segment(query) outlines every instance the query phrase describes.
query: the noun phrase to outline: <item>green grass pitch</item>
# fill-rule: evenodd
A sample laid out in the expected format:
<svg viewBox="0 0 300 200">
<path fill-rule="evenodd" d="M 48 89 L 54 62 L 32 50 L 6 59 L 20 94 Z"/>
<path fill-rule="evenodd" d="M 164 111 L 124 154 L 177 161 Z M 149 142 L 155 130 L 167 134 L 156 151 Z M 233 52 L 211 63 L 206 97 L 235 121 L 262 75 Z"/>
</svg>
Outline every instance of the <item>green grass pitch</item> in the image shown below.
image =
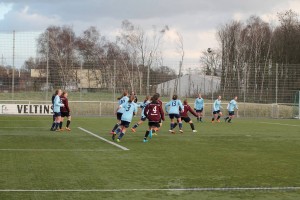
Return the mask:
<svg viewBox="0 0 300 200">
<path fill-rule="evenodd" d="M 112 118 L 100 118 L 74 117 L 71 126 L 72 132 L 50 132 L 51 117 L 24 117 L 0 116 L 0 199 L 32 199 L 36 200 L 53 199 L 223 199 L 300 199 L 300 189 L 288 190 L 218 191 L 184 191 L 188 188 L 214 188 L 293 187 L 300 187 L 300 121 L 294 120 L 246 119 L 235 119 L 232 124 L 219 123 L 211 124 L 208 119 L 203 123 L 195 123 L 198 133 L 192 133 L 188 124 L 184 124 L 185 133 L 172 135 L 168 132 L 169 120 L 164 123 L 160 132 L 147 143 L 142 143 L 146 124 L 141 125 L 134 134 L 128 131 L 120 144 L 131 150 L 125 151 L 76 128 L 81 127 L 111 141 L 109 132 L 116 120 Z M 137 121 L 139 117 L 135 117 L 133 123 Z M 168 189 L 166 190 L 150 190 L 152 189 Z M 181 191 L 171 189 L 183 189 Z"/>
</svg>

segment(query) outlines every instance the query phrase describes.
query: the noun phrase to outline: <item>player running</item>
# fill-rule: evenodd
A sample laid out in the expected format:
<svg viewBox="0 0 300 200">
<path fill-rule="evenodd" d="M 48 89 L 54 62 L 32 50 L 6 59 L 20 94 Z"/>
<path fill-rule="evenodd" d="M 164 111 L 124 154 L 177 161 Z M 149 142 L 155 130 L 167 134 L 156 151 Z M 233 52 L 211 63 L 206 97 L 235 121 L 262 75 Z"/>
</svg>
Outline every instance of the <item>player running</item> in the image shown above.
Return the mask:
<svg viewBox="0 0 300 200">
<path fill-rule="evenodd" d="M 149 137 L 151 140 L 153 131 L 158 131 L 160 127 L 160 122 L 165 120 L 164 116 L 164 112 L 161 105 L 158 101 L 158 95 L 154 95 L 152 98 L 152 102 L 147 105 L 144 110 L 144 114 L 148 119 L 148 125 L 149 127 L 145 134 L 145 136 L 143 140 L 144 143 L 149 141 L 147 139 L 149 135 Z"/>
<path fill-rule="evenodd" d="M 55 93 L 56 95 L 54 99 L 53 108 L 53 110 L 55 118 L 55 129 L 54 127 L 53 131 L 60 131 L 59 126 L 61 119 L 61 113 L 60 108 L 64 106 L 64 104 L 62 104 L 60 97 L 62 93 L 62 90 L 58 89 Z"/>
<path fill-rule="evenodd" d="M 116 123 L 111 132 L 111 134 L 114 134 L 116 129 L 118 128 L 121 122 L 121 118 L 123 113 L 125 109 L 122 107 L 120 107 L 120 104 L 121 105 L 128 102 L 129 98 L 128 97 L 128 93 L 125 91 L 122 96 L 118 98 L 118 101 L 119 107 L 117 109 L 116 113 L 118 122 Z"/>
<path fill-rule="evenodd" d="M 198 117 L 198 115 L 188 104 L 187 100 L 184 100 L 184 111 L 180 113 L 181 119 L 187 123 L 189 123 L 191 128 L 194 134 L 195 132 L 196 134 L 197 130 L 196 131 L 194 125 L 192 121 L 188 115 L 188 112 L 192 113 L 195 117 Z M 176 122 L 174 125 L 174 129 L 177 125 L 177 124 Z"/>
<path fill-rule="evenodd" d="M 64 119 L 64 117 L 67 117 L 67 121 L 66 128 L 67 131 L 71 131 L 71 129 L 69 127 L 71 122 L 70 107 L 69 109 L 68 98 L 68 94 L 67 92 L 63 92 L 61 98 L 61 100 L 64 105 L 64 107 L 61 107 L 61 116 L 60 129 L 63 130 L 62 128 Z"/>
<path fill-rule="evenodd" d="M 234 111 L 236 108 L 238 111 L 237 99 L 239 98 L 236 96 L 235 95 L 234 99 L 232 99 L 229 103 L 227 107 L 229 116 L 228 115 L 225 119 L 225 121 L 226 123 L 228 119 L 228 123 L 232 123 L 231 121 L 234 117 L 235 116 Z"/>
<path fill-rule="evenodd" d="M 183 132 L 182 127 L 182 123 L 180 115 L 181 114 L 179 113 L 184 111 L 184 106 L 183 106 L 181 101 L 179 100 L 177 95 L 173 95 L 172 100 L 165 105 L 165 109 L 168 114 L 169 112 L 169 116 L 171 120 L 170 127 L 169 133 L 170 131 L 173 135 L 175 133 L 174 128 L 175 121 L 173 120 L 176 118 L 179 124 L 179 130 L 182 134 Z"/>
<path fill-rule="evenodd" d="M 197 117 L 197 121 L 200 122 L 198 121 L 202 122 L 203 113 L 204 105 L 204 100 L 201 95 L 200 93 L 198 96 L 198 99 L 197 97 L 194 104 L 194 108 L 198 116 Z"/>
<path fill-rule="evenodd" d="M 124 110 L 123 114 L 122 114 L 120 126 L 112 136 L 113 141 L 114 140 L 116 135 L 118 134 L 117 142 L 121 142 L 120 141 L 125 134 L 126 132 L 126 130 L 129 126 L 131 122 L 133 117 L 137 112 L 137 105 L 138 104 L 134 103 L 134 98 L 136 98 L 132 95 L 131 94 L 129 101 L 126 102 L 120 105 L 120 108 L 123 108 Z"/>
<path fill-rule="evenodd" d="M 140 125 L 145 121 L 146 121 L 147 118 L 146 117 L 144 114 L 144 110 L 146 106 L 150 103 L 150 96 L 146 96 L 146 97 L 143 103 L 140 104 L 139 107 L 142 108 L 141 117 L 140 121 L 135 124 L 131 129 L 132 132 L 136 132 L 136 128 Z"/>
<path fill-rule="evenodd" d="M 220 117 L 222 116 L 222 112 L 219 110 L 222 108 L 221 103 L 221 96 L 218 96 L 218 97 L 213 104 L 213 114 L 212 123 L 214 123 L 214 121 L 220 122 Z"/>
</svg>

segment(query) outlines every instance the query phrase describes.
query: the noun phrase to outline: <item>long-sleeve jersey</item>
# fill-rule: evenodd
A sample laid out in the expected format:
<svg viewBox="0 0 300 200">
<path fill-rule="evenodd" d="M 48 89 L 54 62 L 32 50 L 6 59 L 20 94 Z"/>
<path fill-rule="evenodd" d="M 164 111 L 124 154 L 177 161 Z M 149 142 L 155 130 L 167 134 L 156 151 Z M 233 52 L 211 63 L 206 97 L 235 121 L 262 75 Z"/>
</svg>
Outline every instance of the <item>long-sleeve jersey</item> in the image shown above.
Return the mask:
<svg viewBox="0 0 300 200">
<path fill-rule="evenodd" d="M 196 118 L 198 116 L 196 112 L 188 105 L 184 105 L 184 111 L 180 113 L 181 117 L 189 117 L 188 114 L 188 112 L 192 113 Z"/>
<path fill-rule="evenodd" d="M 141 116 L 143 118 L 147 117 L 144 115 L 144 113 L 145 107 L 151 102 L 149 101 L 145 101 L 147 102 L 144 102 L 140 104 L 139 103 L 139 107 L 142 109 Z"/>
<path fill-rule="evenodd" d="M 221 109 L 222 108 L 221 104 L 221 100 L 216 99 L 213 105 L 213 111 L 217 111 Z"/>
<path fill-rule="evenodd" d="M 228 111 L 232 112 L 233 111 L 236 109 L 238 109 L 238 107 L 237 103 L 234 99 L 230 101 L 227 107 Z"/>
<path fill-rule="evenodd" d="M 61 96 L 60 99 L 61 97 L 61 101 L 64 105 L 65 106 L 60 108 L 61 112 L 70 112 L 70 109 L 68 103 L 68 99 L 65 97 Z"/>
<path fill-rule="evenodd" d="M 123 104 L 128 102 L 129 100 L 129 98 L 127 96 L 123 96 L 118 102 L 119 106 Z M 119 113 L 124 113 L 125 110 L 124 107 L 120 107 L 117 111 Z"/>
<path fill-rule="evenodd" d="M 145 108 L 144 111 L 144 115 L 148 118 L 149 122 L 160 122 L 162 119 L 163 121 L 165 120 L 164 116 L 164 112 L 162 108 L 162 107 L 159 102 L 153 102 L 149 103 Z"/>
<path fill-rule="evenodd" d="M 204 99 L 202 98 L 198 98 L 195 100 L 194 107 L 196 110 L 202 110 L 204 106 Z"/>
<path fill-rule="evenodd" d="M 133 102 L 126 102 L 124 103 L 123 104 L 119 106 L 124 109 L 124 110 L 121 120 L 124 121 L 131 122 L 133 117 L 136 112 L 137 114 L 137 104 Z"/>
<path fill-rule="evenodd" d="M 170 114 L 179 114 L 181 110 L 182 113 L 184 111 L 184 107 L 181 101 L 179 100 L 172 100 L 166 104 L 165 107 L 166 112 Z M 170 107 L 169 109 L 168 111 L 168 107 Z"/>
<path fill-rule="evenodd" d="M 56 113 L 60 112 L 60 107 L 63 107 L 65 105 L 63 104 L 62 103 L 60 98 L 57 94 L 54 99 L 53 106 L 53 112 L 58 112 Z"/>
</svg>

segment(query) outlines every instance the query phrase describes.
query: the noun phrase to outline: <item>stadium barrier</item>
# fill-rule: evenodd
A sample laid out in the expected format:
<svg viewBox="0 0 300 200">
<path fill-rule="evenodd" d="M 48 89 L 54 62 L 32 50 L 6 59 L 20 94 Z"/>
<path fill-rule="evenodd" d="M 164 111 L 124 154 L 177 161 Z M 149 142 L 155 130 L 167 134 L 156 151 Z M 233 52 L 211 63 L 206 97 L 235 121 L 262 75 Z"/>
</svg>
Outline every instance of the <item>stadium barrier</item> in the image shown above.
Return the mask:
<svg viewBox="0 0 300 200">
<path fill-rule="evenodd" d="M 239 110 L 236 113 L 237 116 L 243 118 L 281 118 L 283 119 L 294 118 L 293 108 L 293 104 L 268 104 L 246 103 L 240 102 L 242 103 L 238 103 Z M 5 115 L 9 115 L 13 114 L 18 115 L 51 115 L 51 110 L 49 110 L 51 102 L 47 101 L 16 100 L 0 100 L 0 114 Z M 73 116 L 86 116 L 105 117 L 114 116 L 116 110 L 118 106 L 117 102 L 107 101 L 69 101 L 69 105 Z M 204 113 L 204 117 L 212 117 L 212 103 L 205 103 Z M 227 103 L 222 103 L 222 111 L 224 115 L 227 115 Z M 13 105 L 15 110 L 9 111 L 4 111 L 5 107 L 7 108 Z M 141 108 L 136 115 L 139 117 L 141 113 Z M 193 105 L 191 102 L 191 108 Z"/>
</svg>

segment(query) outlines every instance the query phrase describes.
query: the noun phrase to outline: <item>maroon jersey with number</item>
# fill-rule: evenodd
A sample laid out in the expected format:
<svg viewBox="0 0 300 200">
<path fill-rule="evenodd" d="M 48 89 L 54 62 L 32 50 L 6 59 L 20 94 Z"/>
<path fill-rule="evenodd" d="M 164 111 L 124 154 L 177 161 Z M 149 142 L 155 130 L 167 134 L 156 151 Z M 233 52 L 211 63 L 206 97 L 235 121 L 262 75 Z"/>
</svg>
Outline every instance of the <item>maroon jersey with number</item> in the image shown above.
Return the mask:
<svg viewBox="0 0 300 200">
<path fill-rule="evenodd" d="M 161 105 L 160 106 L 159 102 L 152 102 L 150 103 L 145 107 L 144 111 L 144 115 L 148 118 L 149 122 L 160 122 L 162 119 L 163 121 L 165 120 L 164 116 L 164 112 Z"/>
<path fill-rule="evenodd" d="M 60 97 L 61 99 L 61 101 L 64 105 L 64 107 L 61 107 L 61 110 L 60 108 L 61 112 L 70 112 L 70 109 L 68 103 L 68 99 L 62 96 Z"/>
<path fill-rule="evenodd" d="M 192 110 L 192 108 L 188 105 L 184 105 L 184 111 L 180 113 L 181 117 L 188 117 L 188 112 L 192 113 L 195 117 L 197 117 L 197 113 L 194 112 L 196 111 Z"/>
</svg>

